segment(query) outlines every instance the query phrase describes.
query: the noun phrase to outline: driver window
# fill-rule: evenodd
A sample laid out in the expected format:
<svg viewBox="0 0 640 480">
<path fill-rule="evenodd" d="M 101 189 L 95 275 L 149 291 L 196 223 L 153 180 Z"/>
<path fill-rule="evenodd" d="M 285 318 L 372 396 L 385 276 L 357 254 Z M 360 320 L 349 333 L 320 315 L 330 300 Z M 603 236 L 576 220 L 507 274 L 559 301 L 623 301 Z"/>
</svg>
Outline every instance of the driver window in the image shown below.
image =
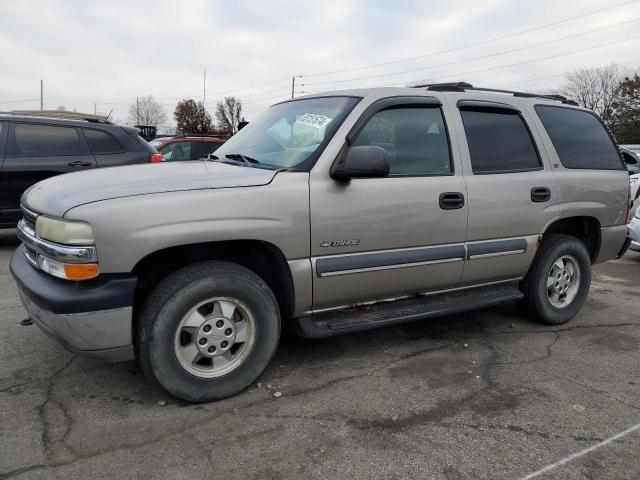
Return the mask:
<svg viewBox="0 0 640 480">
<path fill-rule="evenodd" d="M 164 157 L 166 161 L 173 161 L 190 160 L 191 142 L 176 142 L 168 145 L 164 147 L 159 151 Z"/>
<path fill-rule="evenodd" d="M 390 175 L 452 175 L 452 169 L 447 136 L 441 110 L 437 108 L 404 107 L 384 110 L 377 113 L 371 117 L 354 142 L 354 146 L 368 145 L 381 147 L 385 150 L 390 166 Z"/>
</svg>

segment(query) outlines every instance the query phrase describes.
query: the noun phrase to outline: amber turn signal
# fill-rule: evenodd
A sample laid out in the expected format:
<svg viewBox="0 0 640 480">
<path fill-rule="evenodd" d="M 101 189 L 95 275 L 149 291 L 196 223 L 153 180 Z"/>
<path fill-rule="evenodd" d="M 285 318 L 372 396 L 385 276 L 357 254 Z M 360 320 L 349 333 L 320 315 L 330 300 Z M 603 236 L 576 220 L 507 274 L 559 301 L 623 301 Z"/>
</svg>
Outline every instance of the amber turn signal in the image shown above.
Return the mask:
<svg viewBox="0 0 640 480">
<path fill-rule="evenodd" d="M 99 266 L 96 264 L 65 264 L 64 269 L 67 279 L 72 280 L 86 280 L 91 279 L 97 277 L 100 273 Z"/>
</svg>

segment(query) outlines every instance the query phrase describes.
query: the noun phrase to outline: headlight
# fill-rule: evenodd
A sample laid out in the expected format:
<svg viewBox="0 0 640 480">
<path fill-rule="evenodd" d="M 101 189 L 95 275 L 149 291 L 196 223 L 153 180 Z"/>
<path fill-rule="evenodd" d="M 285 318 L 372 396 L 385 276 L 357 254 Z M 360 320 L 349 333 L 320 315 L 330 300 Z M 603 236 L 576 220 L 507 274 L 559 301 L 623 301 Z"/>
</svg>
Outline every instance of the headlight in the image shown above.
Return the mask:
<svg viewBox="0 0 640 480">
<path fill-rule="evenodd" d="M 57 219 L 40 215 L 36 221 L 36 235 L 42 239 L 47 240 L 64 245 L 94 245 L 94 240 L 93 232 L 89 223 L 78 221 Z"/>
</svg>

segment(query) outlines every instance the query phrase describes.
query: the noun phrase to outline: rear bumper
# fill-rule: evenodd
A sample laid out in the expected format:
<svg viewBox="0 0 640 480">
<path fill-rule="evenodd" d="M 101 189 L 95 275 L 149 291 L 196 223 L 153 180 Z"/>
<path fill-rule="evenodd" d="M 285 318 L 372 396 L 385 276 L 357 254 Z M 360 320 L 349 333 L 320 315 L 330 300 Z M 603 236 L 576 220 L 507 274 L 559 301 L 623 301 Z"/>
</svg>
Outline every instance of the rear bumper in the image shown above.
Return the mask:
<svg viewBox="0 0 640 480">
<path fill-rule="evenodd" d="M 134 352 L 132 341 L 132 307 L 136 278 L 132 276 L 104 276 L 95 282 L 74 283 L 54 278 L 34 268 L 25 257 L 22 245 L 13 254 L 10 265 L 11 273 L 16 281 L 22 302 L 30 317 L 42 330 L 69 350 L 88 355 L 107 361 L 120 361 L 134 359 Z"/>
<path fill-rule="evenodd" d="M 627 225 L 615 225 L 617 226 L 602 227 L 601 231 L 600 248 L 596 259 L 593 263 L 599 263 L 618 258 L 625 253 L 628 242 L 629 231 Z"/>
</svg>

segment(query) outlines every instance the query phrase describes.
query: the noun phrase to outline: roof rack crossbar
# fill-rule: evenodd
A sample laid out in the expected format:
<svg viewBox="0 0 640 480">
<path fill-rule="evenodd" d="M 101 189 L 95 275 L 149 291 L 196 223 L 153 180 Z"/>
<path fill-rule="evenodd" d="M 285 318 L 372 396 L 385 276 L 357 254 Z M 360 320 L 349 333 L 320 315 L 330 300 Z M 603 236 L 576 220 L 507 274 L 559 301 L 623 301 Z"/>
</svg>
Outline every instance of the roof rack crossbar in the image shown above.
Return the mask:
<svg viewBox="0 0 640 480">
<path fill-rule="evenodd" d="M 564 104 L 578 106 L 578 103 L 561 95 L 553 94 L 539 94 L 501 89 L 474 87 L 470 84 L 466 82 L 451 82 L 447 83 L 439 83 L 433 84 L 417 85 L 412 88 L 425 88 L 432 91 L 446 91 L 463 92 L 468 90 L 484 92 L 510 94 L 516 97 L 525 98 L 537 98 L 558 101 Z"/>
</svg>

